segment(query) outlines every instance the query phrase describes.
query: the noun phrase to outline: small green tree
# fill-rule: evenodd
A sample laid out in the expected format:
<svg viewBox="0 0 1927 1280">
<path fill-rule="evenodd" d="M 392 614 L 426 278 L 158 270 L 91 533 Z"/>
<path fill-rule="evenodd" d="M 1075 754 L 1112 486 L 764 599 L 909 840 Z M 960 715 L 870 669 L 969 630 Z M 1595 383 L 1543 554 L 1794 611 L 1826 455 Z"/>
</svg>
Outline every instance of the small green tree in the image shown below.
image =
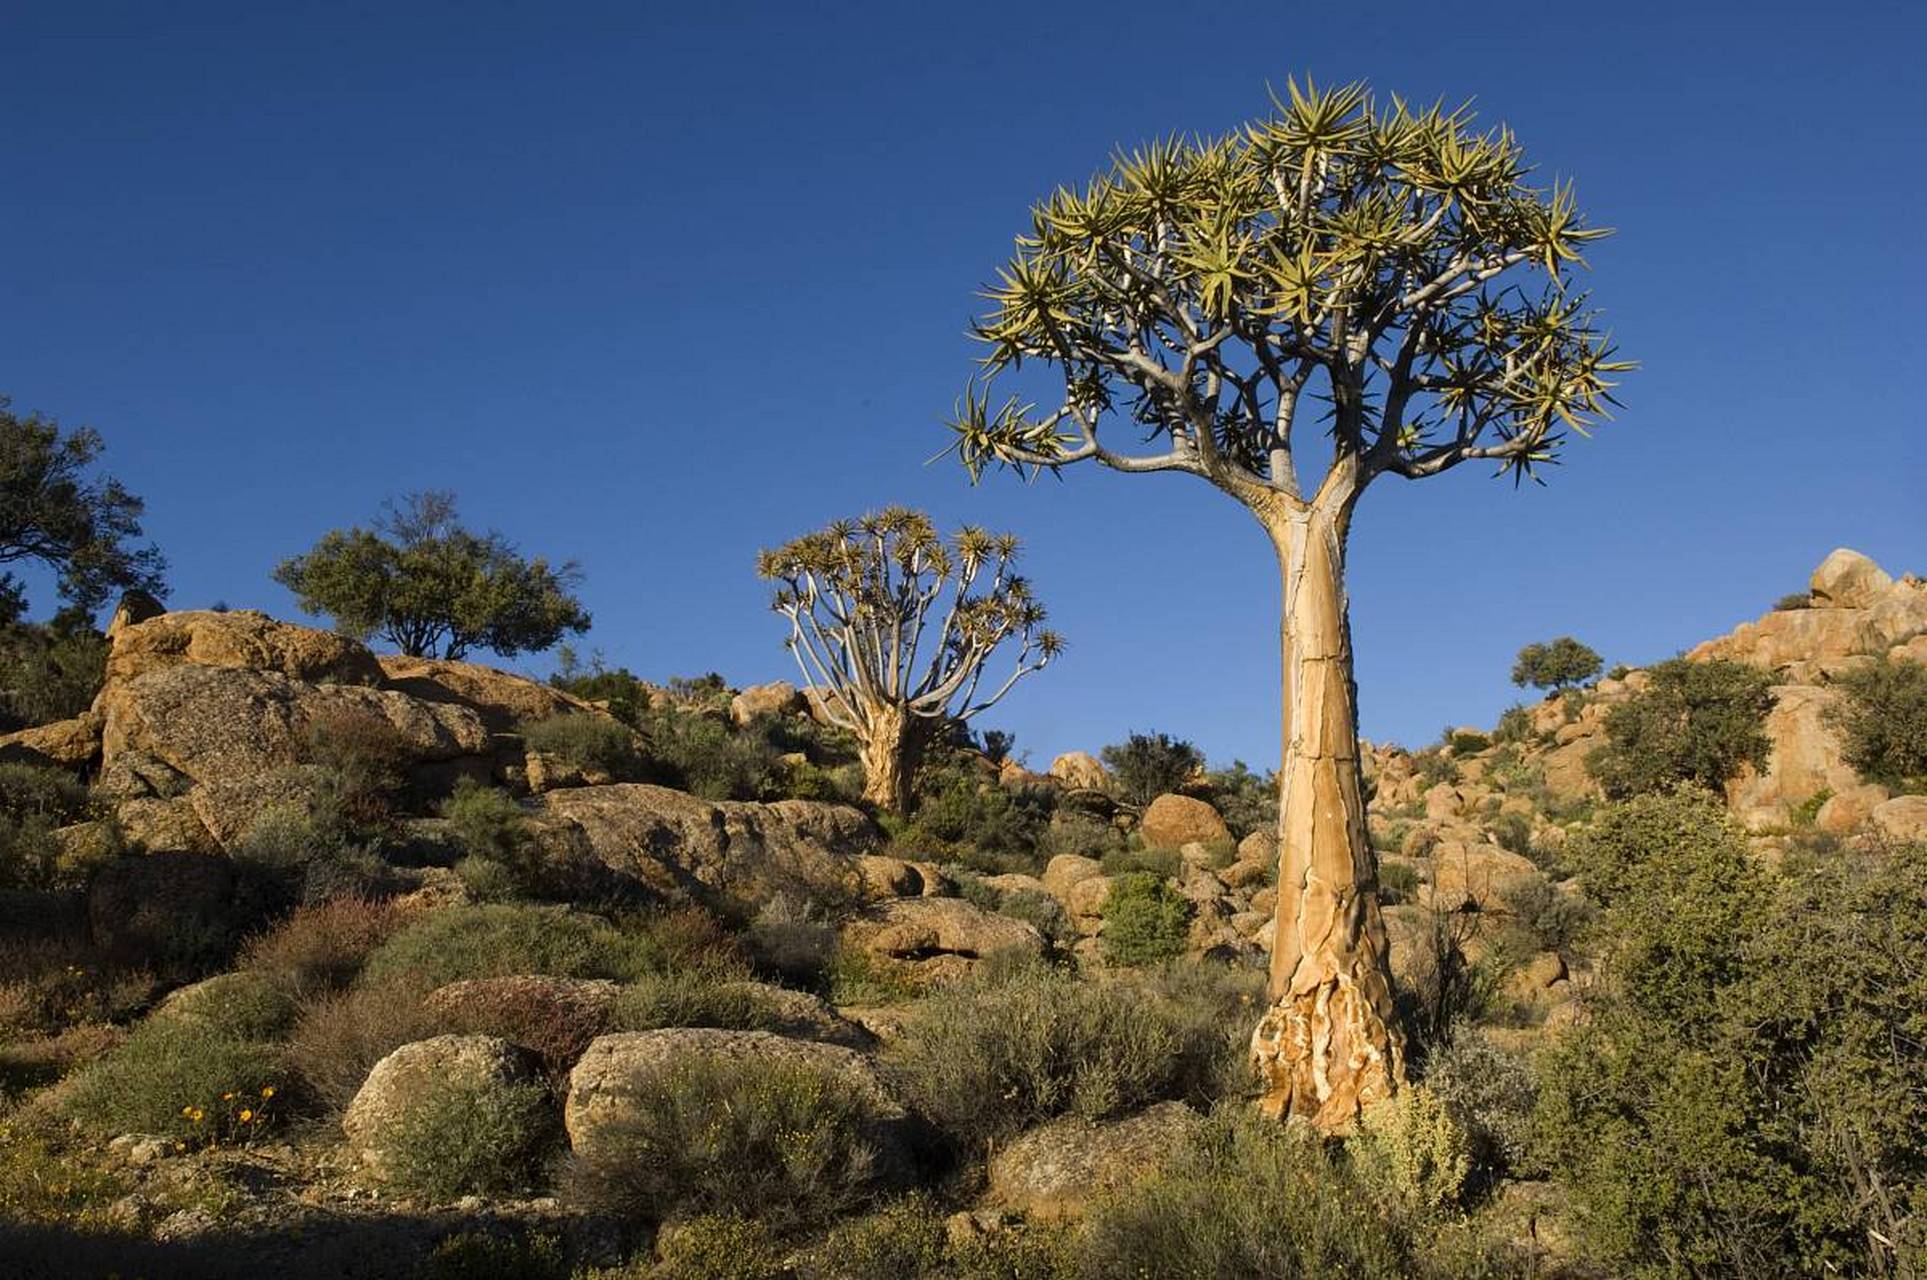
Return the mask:
<svg viewBox="0 0 1927 1280">
<path fill-rule="evenodd" d="M 1510 129 L 1475 130 L 1470 110 L 1376 102 L 1362 84 L 1323 89 L 1291 83 L 1275 114 L 1216 139 L 1168 139 L 1123 156 L 1082 187 L 1062 187 L 1035 206 L 976 328 L 989 380 L 1039 364 L 1051 370 L 1046 401 L 972 385 L 955 413 L 953 449 L 973 477 L 996 465 L 1033 475 L 1087 460 L 1125 474 L 1180 473 L 1201 479 L 1249 511 L 1274 547 L 1282 589 L 1281 863 L 1269 1009 L 1253 1036 L 1269 1109 L 1348 1127 L 1362 1107 L 1395 1091 L 1404 1071 L 1361 783 L 1344 567 L 1350 523 L 1364 489 L 1379 477 L 1423 480 L 1466 462 L 1492 462 L 1501 476 L 1531 477 L 1604 414 L 1620 363 L 1569 276 L 1586 245 L 1607 232 L 1588 227 L 1567 184 L 1539 187 Z"/>
<path fill-rule="evenodd" d="M 1765 768 L 1771 745 L 1761 728 L 1772 703 L 1771 676 L 1756 667 L 1723 659 L 1698 662 L 1675 658 L 1649 668 L 1649 686 L 1611 709 L 1604 724 L 1607 741 L 1587 756 L 1587 767 L 1611 799 L 1622 799 L 1684 783 L 1717 792 L 1746 763 Z"/>
<path fill-rule="evenodd" d="M 1570 636 L 1563 636 L 1549 642 L 1529 644 L 1519 651 L 1510 676 L 1516 686 L 1558 690 L 1583 683 L 1599 674 L 1604 665 L 1598 653 Z"/>
<path fill-rule="evenodd" d="M 304 612 L 333 616 L 340 631 L 362 638 L 377 637 L 407 655 L 460 660 L 473 650 L 487 650 L 506 657 L 550 648 L 566 634 L 586 632 L 591 618 L 573 592 L 582 576 L 573 561 L 552 568 L 544 558 L 523 558 L 500 533 L 477 534 L 461 525 L 452 492 L 413 493 L 387 504 L 372 527 L 330 531 L 306 554 L 286 560 L 275 570 L 274 579 L 296 595 Z"/>
<path fill-rule="evenodd" d="M 1026 579 L 1014 572 L 1020 545 L 1015 537 L 966 526 L 946 542 L 925 514 L 894 506 L 854 521 L 841 521 L 758 556 L 757 573 L 778 584 L 771 607 L 791 623 L 787 642 L 826 719 L 857 737 L 866 778 L 865 799 L 896 813 L 907 812 L 917 760 L 938 728 L 964 722 L 999 702 L 1021 678 L 1044 667 L 1062 651 L 1062 639 L 1043 625 L 1046 615 Z M 1001 685 L 979 694 L 986 664 L 1008 640 L 1016 644 L 1015 665 Z"/>
<path fill-rule="evenodd" d="M 55 421 L 32 414 L 22 417 L 10 412 L 8 399 L 0 396 L 0 566 L 35 561 L 54 572 L 60 598 L 91 613 L 116 591 L 137 590 L 163 594 L 165 562 L 153 544 L 141 545 L 143 502 L 112 477 L 90 474 L 104 447 L 100 434 L 88 427 L 64 432 Z M 26 608 L 24 585 L 9 571 L 0 571 L 0 622 L 17 620 Z"/>
<path fill-rule="evenodd" d="M 1203 770 L 1206 758 L 1194 743 L 1159 732 L 1147 733 L 1130 733 L 1124 743 L 1104 746 L 1100 753 L 1121 798 L 1129 803 L 1144 807 L 1160 795 L 1175 791 Z"/>
</svg>

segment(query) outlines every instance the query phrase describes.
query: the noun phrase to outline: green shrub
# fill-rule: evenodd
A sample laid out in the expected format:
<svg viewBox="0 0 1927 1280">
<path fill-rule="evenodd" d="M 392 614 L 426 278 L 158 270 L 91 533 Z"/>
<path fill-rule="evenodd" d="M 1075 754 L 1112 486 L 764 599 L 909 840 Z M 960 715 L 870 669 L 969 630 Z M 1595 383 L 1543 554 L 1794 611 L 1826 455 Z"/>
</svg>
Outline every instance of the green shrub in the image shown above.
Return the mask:
<svg viewBox="0 0 1927 1280">
<path fill-rule="evenodd" d="M 1470 1170 L 1470 1145 L 1465 1131 L 1443 1099 L 1421 1084 L 1409 1084 L 1392 1098 L 1375 1103 L 1362 1113 L 1357 1132 L 1348 1143 L 1347 1153 L 1360 1180 L 1373 1190 L 1381 1201 L 1415 1217 L 1440 1214 L 1455 1206 L 1463 1195 Z"/>
<path fill-rule="evenodd" d="M 1276 830 L 1278 819 L 1278 781 L 1275 773 L 1260 775 L 1254 772 L 1241 760 L 1235 760 L 1229 768 L 1210 772 L 1206 775 L 1212 791 L 1212 801 L 1236 839 L 1241 839 L 1255 830 Z"/>
<path fill-rule="evenodd" d="M 648 1273 L 651 1280 L 786 1280 L 791 1274 L 785 1264 L 785 1249 L 764 1224 L 741 1214 L 705 1214 L 673 1224 L 662 1232 L 658 1242 L 659 1264 Z"/>
<path fill-rule="evenodd" d="M 1811 591 L 1801 591 L 1783 596 L 1777 600 L 1772 607 L 1774 611 L 1792 611 L 1810 609 L 1813 605 Z"/>
<path fill-rule="evenodd" d="M 519 729 L 528 750 L 554 756 L 584 771 L 605 774 L 617 780 L 639 776 L 640 763 L 631 729 L 612 718 L 597 714 L 579 713 L 561 713 L 521 725 Z"/>
<path fill-rule="evenodd" d="M 1530 709 L 1523 705 L 1515 704 L 1502 713 L 1493 732 L 1492 741 L 1501 744 L 1523 744 L 1533 739 L 1533 718 Z"/>
<path fill-rule="evenodd" d="M 545 1233 L 505 1233 L 487 1230 L 463 1230 L 442 1239 L 415 1273 L 415 1280 L 570 1280 L 572 1273 L 564 1249 L 556 1236 Z"/>
<path fill-rule="evenodd" d="M 907 1094 L 919 1111 L 956 1140 L 974 1147 L 1069 1110 L 1097 1119 L 1168 1099 L 1199 1101 L 1210 1098 L 1241 1070 L 1253 991 L 1232 971 L 1190 965 L 1144 981 L 1092 983 L 1040 964 L 999 967 L 930 996 L 922 1013 L 885 1053 L 902 1074 Z"/>
<path fill-rule="evenodd" d="M 54 1227 L 63 1232 L 92 1233 L 106 1226 L 107 1209 L 129 1191 L 122 1173 L 76 1159 L 73 1152 L 55 1144 L 45 1133 L 34 1131 L 8 1120 L 0 1120 L 0 1222 L 13 1229 L 23 1225 Z M 34 1274 L 25 1270 L 15 1274 Z"/>
<path fill-rule="evenodd" d="M 1043 835 L 1038 855 L 1043 862 L 1062 853 L 1101 859 L 1124 849 L 1125 837 L 1109 820 L 1088 812 L 1060 807 L 1053 815 Z"/>
<path fill-rule="evenodd" d="M 369 838 L 391 833 L 408 789 L 408 770 L 415 752 L 402 732 L 372 712 L 341 710 L 316 717 L 306 728 L 301 751 L 301 762 L 320 768 L 320 805 L 337 817 L 346 830 Z"/>
<path fill-rule="evenodd" d="M 1147 874 L 1162 880 L 1176 877 L 1183 864 L 1182 855 L 1176 850 L 1125 846 L 1108 851 L 1100 860 L 1101 871 L 1107 876 L 1119 876 L 1135 874 Z"/>
<path fill-rule="evenodd" d="M 998 913 L 1033 925 L 1051 947 L 1063 947 L 1075 941 L 1076 932 L 1061 904 L 1047 893 L 1034 890 L 1019 890 L 1001 896 L 995 909 Z"/>
<path fill-rule="evenodd" d="M 1155 1173 L 1101 1202 L 1088 1220 L 1080 1274 L 1092 1280 L 1140 1280 L 1144 1277 L 1258 1277 L 1305 1280 L 1342 1276 L 1352 1280 L 1392 1280 L 1413 1274 L 1402 1232 L 1394 1231 L 1337 1157 L 1313 1137 L 1289 1130 L 1240 1106 L 1215 1114 L 1197 1139 L 1169 1157 Z"/>
<path fill-rule="evenodd" d="M 89 626 L 69 625 L 65 617 L 48 624 L 10 624 L 0 636 L 0 733 L 73 718 L 88 710 L 101 688 L 109 645 L 103 636 Z"/>
<path fill-rule="evenodd" d="M 673 1027 L 701 1027 L 746 1030 L 780 1030 L 783 1021 L 778 1012 L 743 983 L 741 974 L 725 970 L 701 968 L 646 975 L 624 986 L 617 998 L 610 1023 L 615 1031 L 639 1031 Z"/>
<path fill-rule="evenodd" d="M 506 1192 L 527 1186 L 556 1127 L 548 1090 L 540 1084 L 443 1080 L 435 1082 L 416 1103 L 403 1111 L 384 1135 L 379 1152 L 383 1179 L 407 1194 L 437 1202 L 474 1194 Z"/>
<path fill-rule="evenodd" d="M 1453 731 L 1447 738 L 1445 745 L 1455 756 L 1470 756 L 1486 750 L 1492 745 L 1492 740 L 1486 734 L 1470 731 Z"/>
<path fill-rule="evenodd" d="M 874 1097 L 835 1070 L 802 1061 L 748 1061 L 705 1055 L 683 1058 L 637 1076 L 628 1085 L 633 1105 L 600 1128 L 597 1144 L 577 1157 L 570 1176 L 573 1194 L 596 1208 L 654 1221 L 700 1214 L 752 1215 L 777 1233 L 826 1222 L 860 1208 L 875 1195 L 885 1174 L 878 1144 L 878 1126 L 885 1120 Z"/>
<path fill-rule="evenodd" d="M 779 762 L 780 753 L 761 733 L 732 731 L 725 714 L 704 714 L 675 707 L 650 712 L 641 723 L 651 759 L 664 782 L 711 800 L 760 800 L 779 793 L 785 773 Z"/>
<path fill-rule="evenodd" d="M 1441 783 L 1457 783 L 1461 775 L 1460 769 L 1447 752 L 1438 747 L 1430 747 L 1413 754 L 1411 758 L 1414 772 L 1421 780 L 1426 789 Z"/>
<path fill-rule="evenodd" d="M 1531 1176 L 1541 1171 L 1532 1154 L 1532 1125 L 1538 1085 L 1527 1061 L 1501 1048 L 1481 1034 L 1462 1034 L 1430 1055 L 1425 1062 L 1424 1084 L 1451 1112 L 1468 1137 L 1472 1159 L 1488 1183 L 1502 1175 Z"/>
<path fill-rule="evenodd" d="M 278 804 L 257 813 L 230 852 L 236 863 L 255 872 L 276 898 L 297 904 L 315 905 L 337 897 L 367 897 L 378 889 L 385 876 L 372 844 L 356 836 L 347 824 L 336 819 L 324 802 L 320 812 L 304 804 Z"/>
<path fill-rule="evenodd" d="M 60 768 L 13 762 L 0 764 L 0 813 L 17 820 L 33 816 L 47 819 L 57 826 L 80 820 L 87 806 L 88 791 L 71 772 Z"/>
<path fill-rule="evenodd" d="M 1131 733 L 1124 743 L 1107 745 L 1101 750 L 1101 758 L 1110 773 L 1113 786 L 1120 798 L 1133 805 L 1146 806 L 1160 795 L 1176 791 L 1204 769 L 1204 755 L 1193 743 L 1157 732 L 1149 734 Z"/>
<path fill-rule="evenodd" d="M 938 1273 L 945 1262 L 947 1246 L 943 1209 L 925 1194 L 913 1193 L 890 1203 L 868 1215 L 838 1224 L 812 1256 L 813 1269 L 835 1280 L 913 1280 Z"/>
<path fill-rule="evenodd" d="M 1100 940 L 1109 961 L 1132 966 L 1162 963 L 1184 953 L 1193 909 L 1191 903 L 1165 880 L 1143 872 L 1120 877 L 1113 885 L 1101 909 L 1103 924 Z"/>
<path fill-rule="evenodd" d="M 265 974 L 244 970 L 212 977 L 176 992 L 154 1013 L 153 1018 L 192 1021 L 230 1037 L 250 1041 L 269 1042 L 282 1039 L 296 1022 L 299 1010 L 295 999 Z"/>
<path fill-rule="evenodd" d="M 60 835 L 55 821 L 39 813 L 17 818 L 0 813 L 0 888 L 39 891 L 83 888 L 94 870 L 122 853 L 117 830 L 105 823 L 104 838 L 98 845 L 72 844 Z"/>
<path fill-rule="evenodd" d="M 1381 904 L 1389 906 L 1415 900 L 1422 883 L 1422 879 L 1417 869 L 1409 863 L 1393 863 L 1381 862 L 1378 871 L 1378 880 Z"/>
<path fill-rule="evenodd" d="M 411 977 L 431 987 L 462 979 L 532 973 L 555 976 L 630 979 L 654 970 L 660 953 L 648 935 L 622 932 L 600 918 L 557 907 L 492 903 L 444 909 L 430 914 L 392 935 L 367 957 L 362 980 L 378 985 L 394 978 Z"/>
<path fill-rule="evenodd" d="M 1927 665 L 1902 659 L 1879 658 L 1867 667 L 1838 676 L 1835 682 L 1845 695 L 1843 703 L 1830 711 L 1829 718 L 1841 731 L 1844 758 L 1865 776 L 1901 791 L 1927 791 Z"/>
<path fill-rule="evenodd" d="M 1043 792 L 1015 794 L 970 771 L 927 767 L 919 774 L 917 806 L 909 824 L 897 835 L 897 844 L 922 857 L 935 850 L 973 871 L 988 874 L 1034 870 L 1038 864 L 1037 851 L 1050 818 L 1048 799 Z"/>
<path fill-rule="evenodd" d="M 1622 799 L 1684 783 L 1716 791 L 1747 762 L 1764 769 L 1771 746 L 1761 727 L 1772 703 L 1770 674 L 1745 664 L 1724 660 L 1700 662 L 1676 659 L 1650 667 L 1651 685 L 1611 708 L 1604 722 L 1607 741 L 1589 754 L 1586 765 L 1611 799 Z"/>
<path fill-rule="evenodd" d="M 62 1100 L 63 1110 L 83 1126 L 105 1137 L 132 1132 L 172 1137 L 191 1144 L 243 1141 L 264 1130 L 279 1113 L 287 1085 L 279 1051 L 274 1045 L 240 1039 L 192 1019 L 157 1019 L 142 1024 L 123 1044 L 73 1078 Z"/>
<path fill-rule="evenodd" d="M 1927 852 L 1916 846 L 1788 859 L 1778 873 L 1749 858 L 1744 840 L 1712 802 L 1662 796 L 1608 809 L 1584 846 L 1606 902 L 1610 962 L 1588 1019 L 1561 1037 L 1543 1059 L 1536 1134 L 1546 1162 L 1568 1191 L 1588 1251 L 1618 1274 L 1820 1275 L 1898 1273 L 1927 1246 L 1919 1208 L 1927 1200 L 1927 1006 Z"/>
</svg>

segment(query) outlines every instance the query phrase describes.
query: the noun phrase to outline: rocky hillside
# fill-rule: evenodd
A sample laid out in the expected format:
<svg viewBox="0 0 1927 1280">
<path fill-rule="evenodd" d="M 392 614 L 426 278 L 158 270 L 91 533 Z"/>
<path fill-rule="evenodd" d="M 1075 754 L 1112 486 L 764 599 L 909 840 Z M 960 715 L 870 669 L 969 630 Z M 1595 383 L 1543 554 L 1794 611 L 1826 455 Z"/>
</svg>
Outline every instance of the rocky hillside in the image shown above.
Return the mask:
<svg viewBox="0 0 1927 1280">
<path fill-rule="evenodd" d="M 116 617 L 102 689 L 87 714 L 0 737 L 0 780 L 18 802 L 0 962 L 0 1243 L 51 1276 L 61 1265 L 192 1275 L 566 1274 L 586 1260 L 636 1276 L 1102 1275 L 1102 1241 L 1131 1230 L 1128 1204 L 1213 1184 L 1209 1151 L 1257 1151 L 1204 1112 L 1241 1092 L 1241 1051 L 1271 942 L 1276 854 L 1262 781 L 1200 774 L 1145 802 L 1090 753 L 1063 754 L 1042 774 L 959 745 L 932 762 L 915 816 L 881 820 L 850 801 L 848 749 L 787 683 L 737 690 L 613 681 L 594 698 L 473 664 L 378 656 L 351 640 L 250 612 Z M 1471 1231 L 1494 1274 L 1600 1275 L 1560 1225 L 1561 1196 L 1480 1092 L 1585 1016 L 1604 953 L 1594 900 L 1565 853 L 1588 836 L 1606 798 L 1590 766 L 1615 710 L 1651 688 L 1650 671 L 1622 670 L 1421 750 L 1368 745 L 1369 816 L 1401 998 L 1427 1085 L 1332 1163 L 1289 1166 L 1362 1214 L 1340 1236 L 1389 1242 L 1384 1257 L 1327 1259 L 1330 1274 L 1447 1274 L 1433 1253 Z M 1885 657 L 1927 662 L 1927 585 L 1840 550 L 1815 570 L 1808 595 L 1687 653 L 1771 672 L 1765 753 L 1727 780 L 1724 800 L 1762 864 L 1828 841 L 1927 841 L 1927 796 L 1898 794 L 1852 767 L 1834 717 L 1841 680 Z"/>
</svg>

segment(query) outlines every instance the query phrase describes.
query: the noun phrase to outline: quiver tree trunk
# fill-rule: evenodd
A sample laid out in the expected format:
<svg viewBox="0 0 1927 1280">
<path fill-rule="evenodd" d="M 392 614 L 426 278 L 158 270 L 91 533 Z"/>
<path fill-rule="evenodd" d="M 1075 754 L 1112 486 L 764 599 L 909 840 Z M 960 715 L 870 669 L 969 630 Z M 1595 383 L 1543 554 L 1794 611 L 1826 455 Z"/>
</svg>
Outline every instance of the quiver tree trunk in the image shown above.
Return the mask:
<svg viewBox="0 0 1927 1280">
<path fill-rule="evenodd" d="M 1343 580 L 1344 545 L 1350 512 L 1349 500 L 1332 512 L 1324 504 L 1265 518 L 1283 570 L 1283 746 L 1277 907 L 1266 1013 L 1253 1035 L 1252 1052 L 1263 1083 L 1263 1107 L 1274 1116 L 1301 1117 L 1328 1131 L 1348 1128 L 1362 1108 L 1395 1092 L 1403 1077 L 1403 1048 L 1396 1025 L 1385 932 L 1376 894 L 1376 865 L 1367 832 L 1356 726 L 1351 652 Z"/>
<path fill-rule="evenodd" d="M 901 707 L 885 704 L 876 708 L 870 716 L 866 733 L 860 737 L 859 755 L 865 776 L 864 798 L 873 805 L 896 814 L 906 814 L 910 806 L 911 788 L 927 729 L 925 721 Z"/>
</svg>

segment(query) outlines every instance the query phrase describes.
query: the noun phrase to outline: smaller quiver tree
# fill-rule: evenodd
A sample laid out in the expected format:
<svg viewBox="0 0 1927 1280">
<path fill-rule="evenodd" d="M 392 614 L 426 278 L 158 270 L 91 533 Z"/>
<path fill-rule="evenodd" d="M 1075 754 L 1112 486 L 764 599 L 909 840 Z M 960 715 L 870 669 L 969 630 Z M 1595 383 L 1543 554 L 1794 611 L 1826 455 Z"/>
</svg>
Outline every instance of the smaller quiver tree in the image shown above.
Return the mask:
<svg viewBox="0 0 1927 1280">
<path fill-rule="evenodd" d="M 938 723 L 967 721 L 1000 701 L 1021 678 L 1048 665 L 1064 648 L 1060 637 L 1043 627 L 1045 608 L 1033 598 L 1028 581 L 1014 571 L 1019 551 L 1018 539 L 967 525 L 946 541 L 925 514 L 893 506 L 855 521 L 839 521 L 758 556 L 757 573 L 778 584 L 771 607 L 790 621 L 789 646 L 824 718 L 856 736 L 865 772 L 865 799 L 892 812 L 907 812 L 914 770 Z M 1015 662 L 1002 681 L 985 690 L 984 674 L 995 652 L 1015 645 Z"/>
</svg>

